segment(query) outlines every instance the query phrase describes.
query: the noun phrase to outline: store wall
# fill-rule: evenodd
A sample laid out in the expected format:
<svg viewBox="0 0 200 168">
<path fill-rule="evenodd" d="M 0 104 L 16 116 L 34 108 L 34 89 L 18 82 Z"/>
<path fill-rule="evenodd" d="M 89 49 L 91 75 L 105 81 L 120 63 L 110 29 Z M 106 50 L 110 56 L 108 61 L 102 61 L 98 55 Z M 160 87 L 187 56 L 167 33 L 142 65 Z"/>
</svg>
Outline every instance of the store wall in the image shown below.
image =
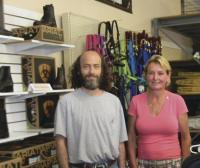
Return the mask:
<svg viewBox="0 0 200 168">
<path fill-rule="evenodd" d="M 56 14 L 60 16 L 64 13 L 69 12 L 78 13 L 76 14 L 82 15 L 93 18 L 97 18 L 100 20 L 110 20 L 114 19 L 114 18 L 118 20 L 120 25 L 125 28 L 129 28 L 136 31 L 139 31 L 143 29 L 150 31 L 150 20 L 155 17 L 167 16 L 180 14 L 180 0 L 173 0 L 168 1 L 164 0 L 132 0 L 133 6 L 133 14 L 128 13 L 118 9 L 99 2 L 94 0 L 27 0 L 4 0 L 4 4 L 11 5 L 21 8 L 29 9 L 35 11 L 42 13 L 42 6 L 52 3 L 54 6 Z"/>
<path fill-rule="evenodd" d="M 69 12 L 100 20 L 111 20 L 116 19 L 121 27 L 134 31 L 138 32 L 144 30 L 149 33 L 151 32 L 151 19 L 153 18 L 165 16 L 179 15 L 181 12 L 181 6 L 180 0 L 167 0 L 169 1 L 163 0 L 132 0 L 132 5 L 133 13 L 131 14 L 118 9 L 97 1 L 93 0 L 27 0 L 4 0 L 4 4 L 15 6 L 19 8 L 23 8 L 41 13 L 43 13 L 42 7 L 46 4 L 53 4 L 54 6 L 55 12 L 57 16 L 61 17 L 64 13 Z M 170 58 L 181 59 L 183 54 L 181 50 L 176 48 L 172 47 L 172 51 L 169 44 L 166 49 L 164 45 L 163 54 Z"/>
</svg>

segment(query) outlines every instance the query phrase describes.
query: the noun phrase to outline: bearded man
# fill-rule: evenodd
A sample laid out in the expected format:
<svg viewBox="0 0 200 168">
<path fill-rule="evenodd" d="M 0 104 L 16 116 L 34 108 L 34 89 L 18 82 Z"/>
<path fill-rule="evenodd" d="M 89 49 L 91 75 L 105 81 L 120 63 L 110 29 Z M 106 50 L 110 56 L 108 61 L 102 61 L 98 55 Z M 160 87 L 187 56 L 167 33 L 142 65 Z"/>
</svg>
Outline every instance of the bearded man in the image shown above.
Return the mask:
<svg viewBox="0 0 200 168">
<path fill-rule="evenodd" d="M 57 156 L 60 168 L 105 168 L 116 167 L 125 168 L 125 147 L 124 142 L 127 141 L 127 134 L 123 111 L 120 101 L 116 96 L 108 92 L 107 91 L 110 85 L 110 79 L 107 67 L 102 57 L 95 51 L 87 51 L 78 57 L 73 66 L 71 73 L 71 79 L 72 85 L 75 89 L 75 91 L 60 97 L 57 107 L 55 118 L 55 131 Z"/>
</svg>

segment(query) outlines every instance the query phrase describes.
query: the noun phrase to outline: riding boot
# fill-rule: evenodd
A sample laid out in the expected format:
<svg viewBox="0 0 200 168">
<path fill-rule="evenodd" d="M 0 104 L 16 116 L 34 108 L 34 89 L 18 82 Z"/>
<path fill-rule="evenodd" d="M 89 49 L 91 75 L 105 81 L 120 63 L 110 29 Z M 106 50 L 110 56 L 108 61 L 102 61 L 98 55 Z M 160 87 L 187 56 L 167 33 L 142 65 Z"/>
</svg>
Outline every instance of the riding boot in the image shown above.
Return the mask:
<svg viewBox="0 0 200 168">
<path fill-rule="evenodd" d="M 0 92 L 13 92 L 13 82 L 10 71 L 10 66 L 1 66 L 0 69 Z"/>
<path fill-rule="evenodd" d="M 0 129 L 1 127 L 0 132 L 0 138 L 5 138 L 9 137 L 8 127 L 7 122 L 6 113 L 4 105 L 4 99 L 0 99 Z"/>
<path fill-rule="evenodd" d="M 44 13 L 40 21 L 35 21 L 33 24 L 34 26 L 39 25 L 44 25 L 53 27 L 57 27 L 55 16 L 54 12 L 54 8 L 52 4 L 48 5 L 43 6 L 43 13 Z"/>
<path fill-rule="evenodd" d="M 66 89 L 67 88 L 67 84 L 65 76 L 65 72 L 64 65 L 61 65 L 61 67 L 58 67 L 57 72 L 57 76 L 55 80 L 55 82 L 54 82 L 52 87 L 54 88 L 52 89 Z"/>
</svg>

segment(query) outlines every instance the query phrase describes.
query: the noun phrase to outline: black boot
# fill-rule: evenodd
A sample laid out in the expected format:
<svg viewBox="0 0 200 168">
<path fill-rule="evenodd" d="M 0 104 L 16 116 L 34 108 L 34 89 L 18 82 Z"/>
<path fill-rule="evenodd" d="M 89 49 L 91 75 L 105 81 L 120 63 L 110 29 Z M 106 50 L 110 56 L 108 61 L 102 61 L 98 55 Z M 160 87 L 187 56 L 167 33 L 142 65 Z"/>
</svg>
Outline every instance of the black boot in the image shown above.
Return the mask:
<svg viewBox="0 0 200 168">
<path fill-rule="evenodd" d="M 54 88 L 52 89 L 66 89 L 67 88 L 67 84 L 65 76 L 65 70 L 64 65 L 60 65 L 62 66 L 58 68 L 57 71 L 57 76 L 55 80 L 55 82 L 54 82 L 52 87 Z"/>
<path fill-rule="evenodd" d="M 5 138 L 9 137 L 8 127 L 7 123 L 6 112 L 4 108 L 4 99 L 0 99 L 0 129 L 1 127 L 0 132 L 0 138 Z"/>
<path fill-rule="evenodd" d="M 3 0 L 0 0 L 0 35 L 12 36 L 13 35 L 11 31 L 6 30 L 4 27 L 4 13 L 3 4 Z"/>
<path fill-rule="evenodd" d="M 0 92 L 13 92 L 13 82 L 10 71 L 10 66 L 1 66 L 0 69 Z"/>
<path fill-rule="evenodd" d="M 42 17 L 40 21 L 35 21 L 33 24 L 34 26 L 39 25 L 44 25 L 53 27 L 57 27 L 57 26 L 54 13 L 54 8 L 52 4 L 48 5 L 43 6 L 43 11 L 44 15 Z"/>
</svg>

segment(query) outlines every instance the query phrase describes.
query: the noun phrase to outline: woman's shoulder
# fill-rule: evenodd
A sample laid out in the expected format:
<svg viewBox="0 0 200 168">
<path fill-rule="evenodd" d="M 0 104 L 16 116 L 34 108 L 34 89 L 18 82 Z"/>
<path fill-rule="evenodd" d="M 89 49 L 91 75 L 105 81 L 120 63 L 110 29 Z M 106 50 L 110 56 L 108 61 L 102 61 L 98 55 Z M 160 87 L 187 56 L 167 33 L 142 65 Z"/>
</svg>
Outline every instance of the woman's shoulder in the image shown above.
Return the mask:
<svg viewBox="0 0 200 168">
<path fill-rule="evenodd" d="M 178 99 L 179 100 L 184 98 L 180 95 L 176 93 L 170 92 L 172 91 L 167 91 L 167 96 L 168 96 L 173 99 L 177 100 Z"/>
<path fill-rule="evenodd" d="M 137 101 L 144 101 L 145 98 L 146 100 L 147 94 L 148 93 L 144 92 L 139 94 L 138 94 L 132 97 L 132 100 Z"/>
</svg>

